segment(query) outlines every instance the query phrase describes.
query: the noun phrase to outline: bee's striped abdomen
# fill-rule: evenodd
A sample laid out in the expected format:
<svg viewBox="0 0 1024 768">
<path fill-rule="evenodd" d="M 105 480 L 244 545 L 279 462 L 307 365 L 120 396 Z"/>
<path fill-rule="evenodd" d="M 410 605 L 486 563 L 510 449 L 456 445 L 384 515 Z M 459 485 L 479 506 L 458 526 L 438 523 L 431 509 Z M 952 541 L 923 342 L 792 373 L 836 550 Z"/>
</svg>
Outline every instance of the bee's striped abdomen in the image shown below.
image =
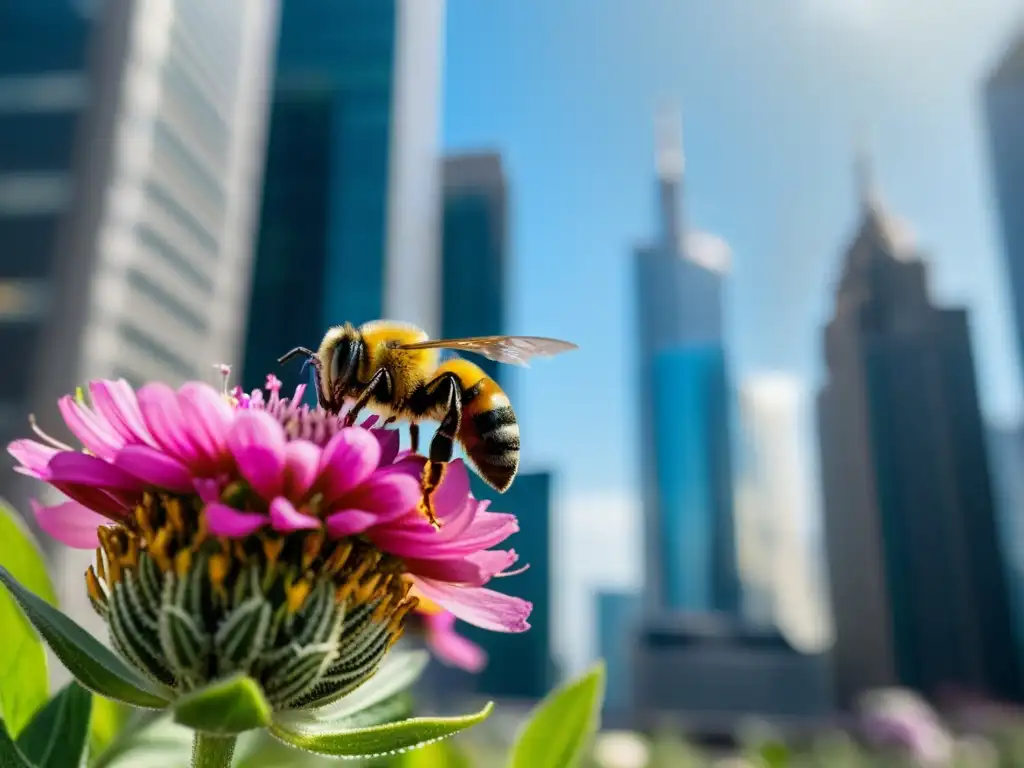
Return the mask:
<svg viewBox="0 0 1024 768">
<path fill-rule="evenodd" d="M 464 359 L 447 361 L 439 370 L 450 370 L 456 374 L 462 384 L 462 420 L 458 438 L 478 474 L 491 486 L 500 492 L 504 492 L 510 486 L 518 471 L 520 454 L 520 435 L 518 422 L 508 397 L 494 380 L 489 377 L 476 365 Z"/>
</svg>

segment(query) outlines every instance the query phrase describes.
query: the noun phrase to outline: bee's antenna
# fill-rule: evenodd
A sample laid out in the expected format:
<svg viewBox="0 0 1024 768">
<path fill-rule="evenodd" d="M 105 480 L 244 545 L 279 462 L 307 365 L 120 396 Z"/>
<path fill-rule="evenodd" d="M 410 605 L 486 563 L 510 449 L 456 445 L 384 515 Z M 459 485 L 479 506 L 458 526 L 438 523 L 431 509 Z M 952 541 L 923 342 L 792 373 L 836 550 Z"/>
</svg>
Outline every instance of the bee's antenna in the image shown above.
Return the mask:
<svg viewBox="0 0 1024 768">
<path fill-rule="evenodd" d="M 278 364 L 283 364 L 303 354 L 307 358 L 307 362 L 311 359 L 315 358 L 315 353 L 309 349 L 304 347 L 296 347 L 278 358 Z"/>
</svg>

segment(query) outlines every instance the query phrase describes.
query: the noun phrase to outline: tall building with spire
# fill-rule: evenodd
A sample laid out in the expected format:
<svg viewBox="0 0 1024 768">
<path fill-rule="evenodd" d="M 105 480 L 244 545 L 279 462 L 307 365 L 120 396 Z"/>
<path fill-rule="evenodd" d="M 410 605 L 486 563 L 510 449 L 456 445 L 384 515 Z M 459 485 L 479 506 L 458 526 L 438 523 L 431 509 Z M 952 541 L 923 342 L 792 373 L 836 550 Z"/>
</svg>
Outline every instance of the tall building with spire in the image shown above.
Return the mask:
<svg viewBox="0 0 1024 768">
<path fill-rule="evenodd" d="M 865 688 L 901 685 L 935 696 L 949 690 L 964 690 L 1004 700 L 1019 700 L 1022 690 L 993 502 L 966 310 L 935 307 L 929 294 L 926 268 L 907 226 L 885 210 L 865 158 L 858 161 L 860 223 L 844 257 L 833 313 L 823 334 L 827 376 L 817 400 L 827 558 L 836 637 L 833 653 L 836 693 L 845 707 Z"/>
<path fill-rule="evenodd" d="M 682 610 L 735 610 L 739 604 L 734 536 L 728 375 L 724 348 L 722 295 L 729 254 L 727 244 L 712 235 L 688 231 L 683 218 L 684 163 L 681 122 L 678 112 L 660 114 L 657 125 L 656 238 L 635 250 L 634 287 L 636 297 L 641 483 L 645 525 L 645 599 L 647 612 Z"/>
</svg>

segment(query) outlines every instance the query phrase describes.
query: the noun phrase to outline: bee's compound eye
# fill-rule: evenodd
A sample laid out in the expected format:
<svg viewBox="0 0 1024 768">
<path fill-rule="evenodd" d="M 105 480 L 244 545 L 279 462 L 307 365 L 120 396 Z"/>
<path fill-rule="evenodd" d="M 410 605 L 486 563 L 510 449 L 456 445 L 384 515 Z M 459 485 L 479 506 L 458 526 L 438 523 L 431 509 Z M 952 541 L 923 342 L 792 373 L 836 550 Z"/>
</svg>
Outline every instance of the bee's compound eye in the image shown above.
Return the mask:
<svg viewBox="0 0 1024 768">
<path fill-rule="evenodd" d="M 349 339 L 342 339 L 334 348 L 330 361 L 329 374 L 331 381 L 337 381 L 340 375 L 342 367 L 347 356 L 350 344 Z"/>
</svg>

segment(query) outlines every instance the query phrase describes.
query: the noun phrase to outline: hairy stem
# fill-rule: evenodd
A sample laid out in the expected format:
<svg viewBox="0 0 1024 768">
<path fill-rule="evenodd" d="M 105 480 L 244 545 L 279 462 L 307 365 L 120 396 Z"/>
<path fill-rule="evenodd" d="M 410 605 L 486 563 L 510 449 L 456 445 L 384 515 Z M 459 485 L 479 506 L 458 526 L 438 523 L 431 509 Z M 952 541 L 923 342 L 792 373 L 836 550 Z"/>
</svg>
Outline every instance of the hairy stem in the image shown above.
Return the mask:
<svg viewBox="0 0 1024 768">
<path fill-rule="evenodd" d="M 204 733 L 196 732 L 193 741 L 192 768 L 229 768 L 231 763 L 237 739 L 237 736 L 222 736 Z"/>
</svg>

